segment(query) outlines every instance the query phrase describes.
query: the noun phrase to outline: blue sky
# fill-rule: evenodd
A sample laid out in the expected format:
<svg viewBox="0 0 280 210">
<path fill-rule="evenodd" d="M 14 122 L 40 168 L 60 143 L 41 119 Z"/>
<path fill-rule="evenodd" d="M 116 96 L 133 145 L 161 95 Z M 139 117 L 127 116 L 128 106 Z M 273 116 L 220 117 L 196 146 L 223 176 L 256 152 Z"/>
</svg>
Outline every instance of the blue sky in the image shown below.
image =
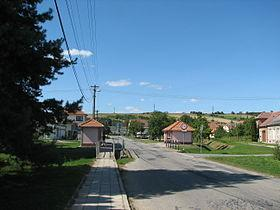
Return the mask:
<svg viewBox="0 0 280 210">
<path fill-rule="evenodd" d="M 99 84 L 101 90 L 97 98 L 97 107 L 100 112 L 113 112 L 114 107 L 117 112 L 141 112 L 152 111 L 154 103 L 157 110 L 172 112 L 188 112 L 193 110 L 207 112 L 211 112 L 214 105 L 215 111 L 262 111 L 279 110 L 280 101 L 279 90 L 280 66 L 280 1 L 274 0 L 220 0 L 214 1 L 204 0 L 96 0 L 96 41 L 92 39 L 94 27 L 90 27 L 92 12 L 88 17 L 89 9 L 89 1 L 68 0 L 72 10 L 72 16 L 75 22 L 80 48 L 75 43 L 65 1 L 58 1 L 64 22 L 67 38 L 71 49 L 86 50 L 77 52 L 83 57 L 83 61 L 86 66 L 86 74 L 90 84 Z M 79 98 L 80 94 L 71 69 L 64 69 L 64 74 L 50 85 L 44 88 L 44 98 L 54 98 L 72 101 Z M 54 9 L 54 19 L 50 22 L 44 24 L 49 39 L 62 37 L 57 16 Z M 78 61 L 76 67 L 81 84 L 88 99 L 92 98 L 84 75 L 81 63 Z M 54 7 L 53 0 L 45 0 L 40 6 L 40 10 Z M 85 112 L 91 112 L 91 103 L 84 102 L 84 108 Z M 80 16 L 78 15 L 76 2 L 78 2 Z M 78 24 L 79 16 L 82 27 Z"/>
</svg>

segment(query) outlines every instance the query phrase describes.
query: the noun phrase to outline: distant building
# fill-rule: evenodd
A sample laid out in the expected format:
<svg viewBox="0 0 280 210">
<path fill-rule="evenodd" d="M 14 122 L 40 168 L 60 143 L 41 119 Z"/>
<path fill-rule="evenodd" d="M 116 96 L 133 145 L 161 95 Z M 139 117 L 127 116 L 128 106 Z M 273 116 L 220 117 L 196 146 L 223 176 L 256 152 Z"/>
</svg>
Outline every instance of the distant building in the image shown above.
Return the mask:
<svg viewBox="0 0 280 210">
<path fill-rule="evenodd" d="M 48 126 L 52 128 L 53 132 L 46 137 L 48 138 L 57 140 L 58 139 L 80 139 L 80 129 L 78 125 L 81 123 L 86 121 L 87 119 L 87 114 L 86 114 L 82 111 L 77 111 L 75 112 L 66 112 L 68 116 L 67 115 L 67 119 L 66 123 L 57 125 L 50 125 Z"/>
<path fill-rule="evenodd" d="M 257 124 L 259 131 L 259 140 L 260 142 L 269 143 L 279 143 L 280 141 L 280 112 L 264 112 L 260 114 L 256 117 L 256 119 Z"/>
<path fill-rule="evenodd" d="M 66 114 L 68 114 L 66 126 L 66 138 L 69 139 L 79 139 L 81 138 L 81 134 L 79 126 L 79 124 L 86 121 L 87 119 L 87 114 L 86 114 L 82 111 L 77 111 L 75 112 L 70 112 Z"/>
<path fill-rule="evenodd" d="M 163 129 L 164 135 L 164 142 L 167 143 L 172 142 L 177 143 L 181 143 L 192 144 L 193 140 L 192 134 L 194 130 L 192 127 L 185 123 L 180 121 L 176 121 L 176 122 Z"/>
<path fill-rule="evenodd" d="M 104 125 L 97 121 L 93 119 L 91 119 L 89 120 L 84 122 L 79 125 L 79 126 L 81 129 L 81 146 L 95 146 L 98 141 L 99 143 L 103 141 L 103 137 Z"/>
<path fill-rule="evenodd" d="M 208 123 L 208 125 L 211 130 L 210 138 L 215 138 L 215 133 L 217 130 L 221 125 L 221 123 L 214 121 L 212 121 Z"/>
</svg>

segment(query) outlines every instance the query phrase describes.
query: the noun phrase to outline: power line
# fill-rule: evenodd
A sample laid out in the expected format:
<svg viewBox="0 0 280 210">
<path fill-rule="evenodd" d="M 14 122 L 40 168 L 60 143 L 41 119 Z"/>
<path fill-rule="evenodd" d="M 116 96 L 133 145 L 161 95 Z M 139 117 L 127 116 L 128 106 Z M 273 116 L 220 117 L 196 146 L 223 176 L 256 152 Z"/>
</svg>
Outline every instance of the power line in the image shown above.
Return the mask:
<svg viewBox="0 0 280 210">
<path fill-rule="evenodd" d="M 77 38 L 76 29 L 76 25 L 72 17 L 71 10 L 72 12 L 72 6 L 70 2 L 71 11 L 69 8 L 69 5 L 67 0 L 65 0 L 68 14 L 70 19 L 70 22 L 73 33 L 74 39 L 78 49 L 80 50 L 81 48 L 79 43 L 79 39 Z M 89 81 L 87 76 L 85 68 L 85 64 L 84 64 L 82 56 L 79 53 L 78 55 L 82 64 L 82 67 L 83 71 L 88 87 L 90 87 Z"/>
<path fill-rule="evenodd" d="M 78 24 L 80 28 L 80 30 L 79 30 L 81 33 L 82 46 L 85 50 L 86 47 L 84 38 L 83 27 L 81 21 L 81 17 L 80 13 L 79 8 L 78 0 L 75 0 L 76 8 L 77 10 Z M 94 75 L 92 74 L 91 67 L 88 63 L 87 59 L 85 59 L 85 62 L 88 69 L 88 72 L 90 76 L 92 83 L 94 83 Z M 71 0 L 70 2 L 70 7 L 71 5 Z"/>
<path fill-rule="evenodd" d="M 93 11 L 94 27 L 94 34 L 95 46 L 95 50 L 96 66 L 96 73 L 97 71 L 96 75 L 98 81 L 99 62 L 98 64 L 98 49 L 97 34 L 97 30 L 96 15 L 96 0 L 94 0 L 93 3 Z"/>
<path fill-rule="evenodd" d="M 97 69 L 98 65 L 96 61 L 97 56 L 96 47 L 96 27 L 95 10 L 95 0 L 94 2 L 94 6 L 92 6 L 92 0 L 87 0 L 87 9 L 88 19 L 90 35 L 90 43 L 91 47 L 94 52 L 94 56 L 92 58 L 93 68 L 94 74 L 97 80 L 98 76 L 98 72 Z M 93 11 L 94 9 L 94 13 Z"/>
<path fill-rule="evenodd" d="M 78 85 L 79 90 L 82 96 L 85 100 L 85 101 L 89 102 L 88 101 L 85 96 L 83 92 L 79 81 L 78 78 L 76 70 L 73 64 L 73 60 L 71 54 L 70 55 L 70 50 L 67 40 L 65 32 L 63 25 L 62 20 L 58 6 L 57 1 L 58 0 L 54 0 L 55 5 L 59 20 L 60 25 L 63 35 L 67 50 L 68 55 L 71 62 L 71 66 L 77 83 Z"/>
</svg>

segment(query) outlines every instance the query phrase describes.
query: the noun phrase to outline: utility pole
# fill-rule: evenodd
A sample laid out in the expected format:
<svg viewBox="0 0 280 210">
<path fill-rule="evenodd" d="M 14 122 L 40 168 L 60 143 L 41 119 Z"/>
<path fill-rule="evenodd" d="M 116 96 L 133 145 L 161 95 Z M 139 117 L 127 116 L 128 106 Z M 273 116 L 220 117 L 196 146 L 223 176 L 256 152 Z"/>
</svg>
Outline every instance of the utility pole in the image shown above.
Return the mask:
<svg viewBox="0 0 280 210">
<path fill-rule="evenodd" d="M 97 109 L 96 112 L 96 120 L 98 120 L 99 116 L 98 115 L 99 111 Z"/>
<path fill-rule="evenodd" d="M 214 106 L 212 106 L 212 119 L 214 122 Z"/>
<path fill-rule="evenodd" d="M 100 92 L 100 90 L 98 90 L 99 86 L 95 85 L 91 86 L 92 89 L 93 87 L 93 107 L 92 118 L 95 119 L 96 107 L 95 102 L 96 104 L 96 92 Z"/>
<path fill-rule="evenodd" d="M 156 109 L 156 105 L 154 103 L 153 108 L 154 113 Z"/>
<path fill-rule="evenodd" d="M 204 126 L 202 124 L 200 127 L 200 153 L 202 153 L 202 149 L 203 135 L 203 130 Z"/>
<path fill-rule="evenodd" d="M 114 112 L 113 112 L 115 115 L 115 106 L 114 108 Z"/>
</svg>

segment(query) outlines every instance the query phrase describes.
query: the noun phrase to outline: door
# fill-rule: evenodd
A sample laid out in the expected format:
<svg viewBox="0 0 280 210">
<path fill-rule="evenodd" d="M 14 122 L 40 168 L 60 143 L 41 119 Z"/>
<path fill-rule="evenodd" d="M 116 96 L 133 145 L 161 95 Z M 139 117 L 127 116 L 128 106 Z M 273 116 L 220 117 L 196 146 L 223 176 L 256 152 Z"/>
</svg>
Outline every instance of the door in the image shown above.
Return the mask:
<svg viewBox="0 0 280 210">
<path fill-rule="evenodd" d="M 262 132 L 262 141 L 265 141 L 266 143 L 266 131 L 264 129 Z"/>
</svg>

